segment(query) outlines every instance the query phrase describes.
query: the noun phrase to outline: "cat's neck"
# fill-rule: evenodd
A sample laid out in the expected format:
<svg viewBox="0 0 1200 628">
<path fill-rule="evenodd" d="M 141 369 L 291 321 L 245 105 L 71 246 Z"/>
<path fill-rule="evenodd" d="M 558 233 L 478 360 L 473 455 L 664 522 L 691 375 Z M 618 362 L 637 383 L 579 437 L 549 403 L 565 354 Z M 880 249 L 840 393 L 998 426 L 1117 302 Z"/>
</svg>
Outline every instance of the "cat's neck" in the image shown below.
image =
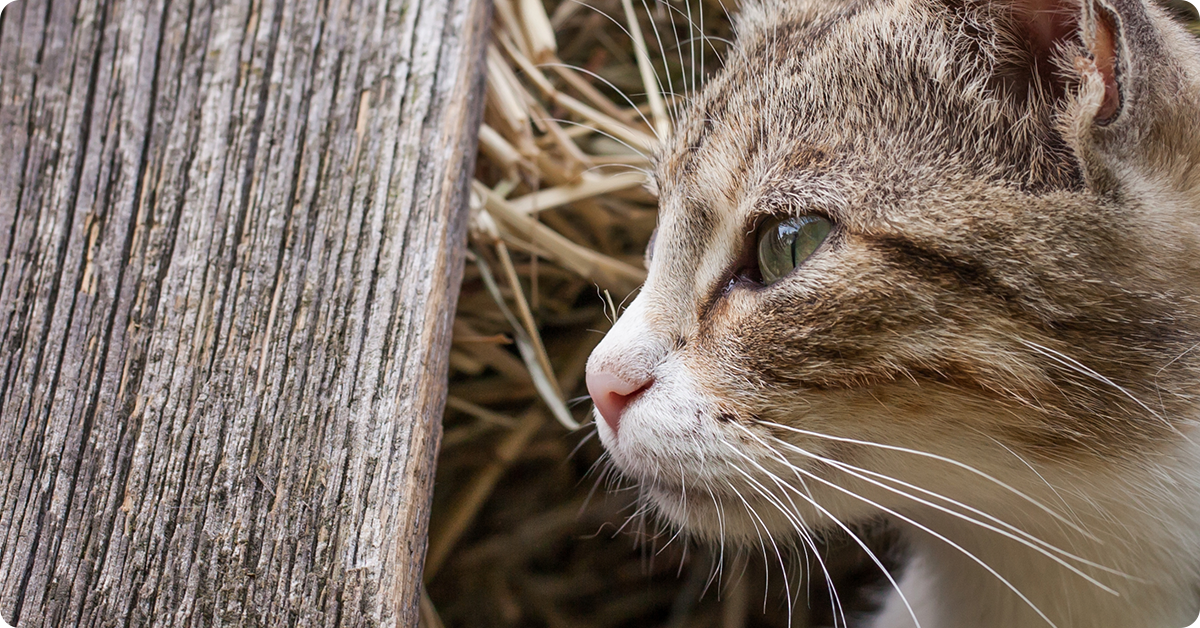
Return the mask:
<svg viewBox="0 0 1200 628">
<path fill-rule="evenodd" d="M 1005 518 L 1049 544 L 1124 575 L 1116 575 L 1059 554 L 1088 578 L 1026 546 L 974 524 L 939 513 L 913 517 L 929 531 L 904 526 L 914 555 L 901 585 L 923 628 L 1030 628 L 1054 625 L 1060 628 L 1171 628 L 1189 626 L 1200 611 L 1200 473 L 1200 444 L 1185 442 L 1170 456 L 1163 457 L 1155 467 L 1138 474 L 1127 471 L 1074 484 L 1093 487 L 1091 494 L 1059 492 L 1054 498 L 1089 538 L 1049 517 L 1039 518 L 1015 503 L 1011 512 L 1023 512 L 1021 521 Z M 893 593 L 874 628 L 911 628 L 914 624 L 906 607 Z M 1011 587 L 999 581 L 1002 576 Z"/>
</svg>

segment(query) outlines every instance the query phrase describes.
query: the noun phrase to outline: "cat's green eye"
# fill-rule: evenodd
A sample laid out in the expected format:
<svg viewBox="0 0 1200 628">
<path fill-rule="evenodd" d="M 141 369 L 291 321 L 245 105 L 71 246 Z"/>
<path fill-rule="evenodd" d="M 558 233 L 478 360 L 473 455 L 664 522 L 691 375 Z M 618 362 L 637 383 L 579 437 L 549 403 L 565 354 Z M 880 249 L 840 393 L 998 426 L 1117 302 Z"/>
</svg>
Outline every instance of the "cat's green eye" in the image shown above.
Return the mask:
<svg viewBox="0 0 1200 628">
<path fill-rule="evenodd" d="M 788 274 L 814 253 L 831 231 L 832 225 L 827 219 L 814 215 L 775 217 L 766 219 L 759 228 L 757 235 L 757 251 L 759 268 L 764 286 L 772 284 Z"/>
</svg>

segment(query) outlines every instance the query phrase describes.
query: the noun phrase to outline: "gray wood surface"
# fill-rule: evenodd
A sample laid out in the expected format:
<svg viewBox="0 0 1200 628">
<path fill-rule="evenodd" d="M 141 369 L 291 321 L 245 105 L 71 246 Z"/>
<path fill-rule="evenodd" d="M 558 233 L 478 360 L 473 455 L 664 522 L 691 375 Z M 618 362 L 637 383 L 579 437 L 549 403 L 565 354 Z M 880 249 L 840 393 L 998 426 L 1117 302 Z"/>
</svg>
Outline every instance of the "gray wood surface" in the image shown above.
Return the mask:
<svg viewBox="0 0 1200 628">
<path fill-rule="evenodd" d="M 466 221 L 465 182 L 472 166 L 482 84 L 478 70 L 490 18 L 487 0 L 18 0 L 0 14 L 0 555 L 0 616 L 22 628 L 45 626 L 414 626 L 445 383 L 451 323 L 461 273 Z"/>
</svg>

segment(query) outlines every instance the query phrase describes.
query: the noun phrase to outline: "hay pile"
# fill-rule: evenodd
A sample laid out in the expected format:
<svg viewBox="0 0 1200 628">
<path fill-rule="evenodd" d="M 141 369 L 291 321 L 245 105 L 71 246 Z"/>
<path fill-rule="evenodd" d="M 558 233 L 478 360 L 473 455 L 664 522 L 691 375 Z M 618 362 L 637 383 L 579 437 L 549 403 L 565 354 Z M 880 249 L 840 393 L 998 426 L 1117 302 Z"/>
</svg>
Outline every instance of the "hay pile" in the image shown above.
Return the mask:
<svg viewBox="0 0 1200 628">
<path fill-rule="evenodd" d="M 608 627 L 613 626 L 788 626 L 802 627 L 834 625 L 832 606 L 822 578 L 797 583 L 805 558 L 792 555 L 787 585 L 775 558 L 765 563 L 760 549 L 724 556 L 722 574 L 714 579 L 714 553 L 651 529 L 637 529 L 632 492 L 596 490 L 600 452 L 582 382 L 585 360 L 627 297 L 643 280 L 642 254 L 656 221 L 656 199 L 643 188 L 656 134 L 669 132 L 671 108 L 719 64 L 729 32 L 728 15 L 718 0 L 663 3 L 628 0 L 495 0 L 495 27 L 487 58 L 487 98 L 473 191 L 470 246 L 453 339 L 449 397 L 436 488 L 422 612 L 424 628 L 482 626 Z M 864 583 L 878 585 L 877 569 L 853 545 L 834 541 L 823 553 L 848 609 L 863 608 Z M 873 541 L 882 549 L 891 545 L 886 533 Z"/>
</svg>

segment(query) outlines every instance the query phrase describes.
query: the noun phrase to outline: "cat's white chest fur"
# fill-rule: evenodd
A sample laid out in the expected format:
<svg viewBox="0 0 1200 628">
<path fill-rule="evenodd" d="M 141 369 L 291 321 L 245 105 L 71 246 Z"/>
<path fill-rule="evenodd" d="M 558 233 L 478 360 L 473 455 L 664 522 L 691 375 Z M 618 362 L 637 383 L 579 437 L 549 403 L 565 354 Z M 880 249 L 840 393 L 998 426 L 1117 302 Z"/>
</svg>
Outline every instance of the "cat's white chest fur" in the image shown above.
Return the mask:
<svg viewBox="0 0 1200 628">
<path fill-rule="evenodd" d="M 914 554 L 897 591 L 892 591 L 872 628 L 1010 628 L 1047 625 L 1049 620 L 1060 626 L 1097 626 L 1163 628 L 1191 626 L 1200 614 L 1200 524 L 1200 509 L 1194 496 L 1200 492 L 1195 471 L 1200 464 L 1200 448 L 1186 443 L 1175 458 L 1181 465 L 1175 471 L 1159 468 L 1162 493 L 1151 503 L 1131 504 L 1120 482 L 1115 482 L 1106 516 L 1142 522 L 1137 528 L 1091 541 L 1069 532 L 1056 539 L 1047 529 L 1040 537 L 1121 573 L 1103 573 L 1085 567 L 1081 570 L 1099 581 L 1094 585 L 1036 552 L 979 531 L 952 525 L 940 529 L 947 537 L 971 553 L 948 549 L 945 542 L 920 533 L 914 535 Z M 1076 512 L 1099 512 L 1095 502 L 1080 506 Z M 1081 527 L 1090 530 L 1110 529 L 1100 522 Z M 996 582 L 1002 575 L 1012 586 L 996 587 Z M 1153 524 L 1140 515 L 1154 511 Z"/>
</svg>

